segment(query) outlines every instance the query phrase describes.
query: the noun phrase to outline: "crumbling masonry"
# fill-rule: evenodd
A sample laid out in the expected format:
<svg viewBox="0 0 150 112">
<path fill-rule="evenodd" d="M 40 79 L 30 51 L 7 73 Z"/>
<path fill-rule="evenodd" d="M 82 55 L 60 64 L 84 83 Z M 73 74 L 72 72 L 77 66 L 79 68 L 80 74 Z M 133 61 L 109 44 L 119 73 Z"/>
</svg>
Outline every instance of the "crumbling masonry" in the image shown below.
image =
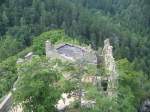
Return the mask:
<svg viewBox="0 0 150 112">
<path fill-rule="evenodd" d="M 117 75 L 115 60 L 114 61 L 112 50 L 113 48 L 110 44 L 109 39 L 106 39 L 104 42 L 104 47 L 102 53 L 104 59 L 104 63 L 105 73 L 106 73 L 104 77 L 106 80 L 107 78 L 107 84 L 108 82 L 107 87 L 107 95 L 111 97 L 116 97 L 117 95 L 116 91 L 117 87 L 117 83 L 118 73 Z"/>
<path fill-rule="evenodd" d="M 92 76 L 88 79 L 92 79 L 88 82 L 96 81 L 96 79 L 100 79 L 101 83 L 105 81 L 107 87 L 105 87 L 105 90 L 104 90 L 107 96 L 112 97 L 116 97 L 117 95 L 116 91 L 117 87 L 117 82 L 118 74 L 117 74 L 115 61 L 114 59 L 112 50 L 113 48 L 110 44 L 109 38 L 104 41 L 104 45 L 103 50 L 102 48 L 99 54 L 98 52 L 95 56 L 94 52 L 90 53 L 91 49 L 83 48 L 80 46 L 68 44 L 62 44 L 54 48 L 50 41 L 46 41 L 45 45 L 46 55 L 48 57 L 54 57 L 54 54 L 57 53 L 57 55 L 62 55 L 60 56 L 66 59 L 74 60 L 74 61 L 79 58 L 82 58 L 82 55 L 85 54 L 90 54 L 90 58 L 88 58 L 88 61 L 93 64 L 96 64 L 95 61 L 96 60 L 97 60 L 97 66 L 99 63 L 101 64 L 105 67 L 101 68 L 102 66 L 101 65 L 99 69 L 103 69 L 104 68 L 105 73 L 102 75 L 101 73 L 99 77 Z M 95 82 L 93 82 L 93 83 L 97 83 Z M 87 83 L 88 81 L 86 80 Z M 99 56 L 99 60 L 98 58 Z M 60 50 L 62 51 L 59 51 Z M 102 87 L 102 84 L 101 85 Z"/>
</svg>

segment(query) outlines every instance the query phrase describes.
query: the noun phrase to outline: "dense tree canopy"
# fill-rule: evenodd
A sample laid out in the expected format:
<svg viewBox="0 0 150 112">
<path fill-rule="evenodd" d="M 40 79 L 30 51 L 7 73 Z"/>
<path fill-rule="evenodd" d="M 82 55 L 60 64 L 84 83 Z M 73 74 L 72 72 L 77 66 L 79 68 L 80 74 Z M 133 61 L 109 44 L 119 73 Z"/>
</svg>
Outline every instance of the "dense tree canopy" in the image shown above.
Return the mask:
<svg viewBox="0 0 150 112">
<path fill-rule="evenodd" d="M 54 70 L 50 63 L 45 59 L 43 58 L 35 57 L 30 63 L 30 61 L 20 65 L 18 68 L 18 77 L 19 75 L 18 81 L 15 86 L 16 87 L 15 96 L 15 101 L 18 105 L 19 104 L 21 103 L 25 112 L 33 111 L 34 112 L 55 112 L 55 105 L 59 99 L 61 95 L 61 92 L 59 87 L 58 89 L 57 83 L 59 80 L 61 75 L 58 71 Z"/>
<path fill-rule="evenodd" d="M 120 72 L 119 82 L 120 86 L 118 90 L 120 93 L 119 99 L 120 106 L 119 111 L 124 112 L 131 112 L 135 110 L 140 101 L 139 100 L 149 96 L 150 64 L 150 0 L 0 0 L 0 97 L 7 93 L 12 87 L 17 78 L 17 73 L 16 62 L 17 58 L 23 56 L 33 48 L 33 51 L 40 56 L 44 55 L 44 42 L 48 39 L 52 41 L 52 43 L 67 42 L 75 42 L 79 44 L 83 43 L 86 44 L 90 44 L 94 50 L 98 50 L 99 47 L 103 45 L 103 39 L 110 38 L 114 48 L 114 55 L 118 63 L 118 68 Z M 48 83 L 45 80 L 53 78 L 55 82 L 59 80 L 55 77 L 48 76 L 49 74 L 57 76 L 57 71 L 50 70 L 46 68 L 41 68 L 39 67 L 41 59 L 36 61 L 32 63 L 28 63 L 22 67 L 30 71 L 21 71 L 20 74 L 22 74 L 24 84 L 21 83 L 18 92 L 19 95 L 22 95 L 22 99 L 16 99 L 19 101 L 29 100 L 25 97 L 30 97 L 33 92 L 33 100 L 36 100 L 39 96 L 39 94 L 43 94 L 41 90 L 43 90 L 48 94 L 52 88 L 52 90 L 59 94 L 59 91 L 55 90 L 55 88 L 51 87 L 47 89 L 43 87 L 54 83 L 53 81 Z M 41 109 L 50 108 L 54 109 L 54 105 L 44 105 L 47 101 L 44 95 L 42 99 L 36 104 L 41 104 L 41 100 L 44 103 L 33 111 L 44 111 Z M 33 88 L 37 93 L 31 91 L 27 92 L 31 94 L 26 94 L 26 93 L 24 88 Z M 104 107 L 110 104 L 112 102 L 105 102 L 108 99 L 97 99 L 100 100 L 104 100 L 105 105 Z M 57 99 L 59 95 L 53 100 L 52 104 L 56 103 Z M 33 107 L 32 101 L 27 105 L 30 109 L 32 105 Z M 49 32 L 52 29 L 64 29 L 57 31 L 53 30 Z M 38 72 L 34 72 L 35 69 L 39 68 Z M 36 88 L 35 85 L 38 85 L 42 88 Z M 72 89 L 72 87 L 68 86 L 67 89 Z M 20 94 L 20 92 L 24 92 L 25 94 Z M 34 65 L 38 67 L 34 69 Z M 42 74 L 46 77 L 41 77 Z M 43 107 L 43 105 L 47 106 L 49 107 Z M 29 78 L 31 81 L 28 82 Z M 42 34 L 42 32 L 46 32 Z M 24 77 L 27 75 L 28 77 Z"/>
<path fill-rule="evenodd" d="M 149 0 L 97 0 L 52 0 L 42 0 L 44 1 L 36 0 L 3 0 L 0 4 L 1 4 L 0 11 L 0 35 L 1 41 L 5 41 L 6 35 L 10 35 L 20 43 L 19 48 L 23 49 L 27 46 L 31 45 L 32 41 L 32 38 L 36 35 L 40 34 L 41 32 L 46 31 L 50 29 L 61 28 L 65 29 L 66 33 L 87 43 L 92 44 L 93 48 L 98 48 L 98 46 L 102 45 L 105 38 L 111 38 L 112 42 L 114 43 L 115 55 L 118 59 L 126 57 L 131 61 L 134 61 L 135 63 L 139 63 L 136 67 L 137 71 L 139 69 L 143 70 L 149 77 L 150 73 L 148 69 L 150 67 L 149 58 L 149 50 L 150 46 L 149 42 L 150 26 L 150 14 L 148 10 L 150 6 Z M 2 57 L 7 57 L 8 55 L 4 53 Z M 15 54 L 16 53 L 11 51 L 9 55 Z M 16 49 L 19 47 L 15 45 Z M 8 46 L 7 42 L 5 45 Z"/>
</svg>

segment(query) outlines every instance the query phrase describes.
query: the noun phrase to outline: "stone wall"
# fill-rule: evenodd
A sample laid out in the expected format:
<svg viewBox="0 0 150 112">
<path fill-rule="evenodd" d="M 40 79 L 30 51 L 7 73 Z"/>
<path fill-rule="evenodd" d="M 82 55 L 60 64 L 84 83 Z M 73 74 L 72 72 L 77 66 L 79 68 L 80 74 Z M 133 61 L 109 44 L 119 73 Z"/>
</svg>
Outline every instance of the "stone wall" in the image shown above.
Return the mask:
<svg viewBox="0 0 150 112">
<path fill-rule="evenodd" d="M 53 47 L 51 42 L 47 40 L 45 43 L 45 47 L 46 57 L 50 58 L 52 56 L 53 52 Z"/>
</svg>

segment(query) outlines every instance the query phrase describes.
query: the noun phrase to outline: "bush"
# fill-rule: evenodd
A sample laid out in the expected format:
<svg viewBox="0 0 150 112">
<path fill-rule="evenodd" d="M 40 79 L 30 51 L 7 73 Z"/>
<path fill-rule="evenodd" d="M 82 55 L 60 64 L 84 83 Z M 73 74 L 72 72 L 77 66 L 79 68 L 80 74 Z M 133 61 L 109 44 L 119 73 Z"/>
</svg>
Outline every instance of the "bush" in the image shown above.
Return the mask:
<svg viewBox="0 0 150 112">
<path fill-rule="evenodd" d="M 33 49 L 36 54 L 40 55 L 44 55 L 45 53 L 45 41 L 50 40 L 52 44 L 64 43 L 65 42 L 70 43 L 74 43 L 79 44 L 79 41 L 71 38 L 66 35 L 65 34 L 63 30 L 52 30 L 41 34 L 40 36 L 36 37 L 35 38 L 33 41 Z"/>
</svg>

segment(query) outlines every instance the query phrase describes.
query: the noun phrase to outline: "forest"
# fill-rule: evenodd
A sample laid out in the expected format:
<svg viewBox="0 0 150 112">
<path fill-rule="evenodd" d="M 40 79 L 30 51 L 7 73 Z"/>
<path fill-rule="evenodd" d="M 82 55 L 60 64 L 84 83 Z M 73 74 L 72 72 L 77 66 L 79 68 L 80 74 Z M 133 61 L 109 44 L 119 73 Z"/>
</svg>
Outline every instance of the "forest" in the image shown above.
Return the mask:
<svg viewBox="0 0 150 112">
<path fill-rule="evenodd" d="M 17 80 L 17 67 L 15 63 L 19 57 L 23 57 L 27 53 L 33 48 L 39 56 L 45 55 L 43 51 L 36 51 L 40 49 L 38 49 L 36 44 L 42 43 L 45 37 L 50 36 L 56 42 L 60 39 L 56 38 L 62 36 L 64 41 L 77 40 L 80 45 L 84 44 L 91 45 L 96 52 L 100 46 L 103 46 L 103 42 L 106 38 L 110 39 L 113 46 L 113 51 L 116 62 L 121 75 L 120 80 L 120 87 L 118 90 L 120 94 L 119 98 L 122 99 L 118 102 L 123 104 L 119 107 L 117 107 L 119 112 L 134 112 L 138 110 L 139 106 L 143 100 L 150 97 L 150 29 L 150 0 L 0 0 L 0 97 L 4 96 L 12 88 L 12 84 Z M 57 75 L 57 71 L 51 71 L 43 70 L 44 74 L 56 72 Z M 44 107 L 42 107 L 37 111 L 36 109 L 32 112 L 50 112 L 48 111 L 39 111 Z M 63 30 L 64 34 L 60 35 L 56 30 L 61 30 L 59 29 Z M 33 62 L 33 65 L 36 64 L 42 60 L 38 59 L 37 62 Z M 109 110 L 103 109 L 102 112 L 109 112 Z M 51 30 L 52 34 L 46 33 L 44 32 L 49 32 Z M 105 107 L 107 105 L 103 105 L 105 109 Z M 47 90 L 46 93 L 49 91 L 51 90 Z M 90 111 L 93 112 L 98 112 L 96 111 Z M 115 109 L 114 112 L 117 112 Z M 29 71 L 29 73 L 33 71 Z M 58 80 L 57 78 L 54 80 Z M 51 106 L 47 108 L 51 108 Z"/>
</svg>

